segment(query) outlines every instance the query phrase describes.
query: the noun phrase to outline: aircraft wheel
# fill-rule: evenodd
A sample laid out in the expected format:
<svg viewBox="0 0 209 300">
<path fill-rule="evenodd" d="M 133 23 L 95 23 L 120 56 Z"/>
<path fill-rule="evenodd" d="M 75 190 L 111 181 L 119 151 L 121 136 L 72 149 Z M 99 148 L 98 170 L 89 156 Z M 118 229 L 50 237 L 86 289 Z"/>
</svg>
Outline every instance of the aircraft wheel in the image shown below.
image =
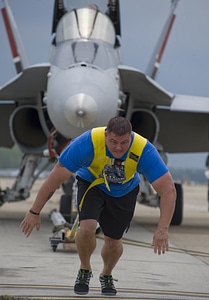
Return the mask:
<svg viewBox="0 0 209 300">
<path fill-rule="evenodd" d="M 72 192 L 73 186 L 75 179 L 72 175 L 70 178 L 71 179 L 69 179 L 62 184 L 62 188 L 65 194 L 71 196 L 72 198 Z"/>
<path fill-rule="evenodd" d="M 58 245 L 54 245 L 52 246 L 53 252 L 56 252 L 57 246 Z"/>
<path fill-rule="evenodd" d="M 71 196 L 67 195 L 62 195 L 60 201 L 60 205 L 59 210 L 60 212 L 68 223 L 71 223 L 72 221 L 72 200 Z"/>
<path fill-rule="evenodd" d="M 175 183 L 175 186 L 177 195 L 176 200 L 176 204 L 173 216 L 171 223 L 171 225 L 180 225 L 182 223 L 183 217 L 183 189 L 181 184 L 177 183 Z"/>
</svg>

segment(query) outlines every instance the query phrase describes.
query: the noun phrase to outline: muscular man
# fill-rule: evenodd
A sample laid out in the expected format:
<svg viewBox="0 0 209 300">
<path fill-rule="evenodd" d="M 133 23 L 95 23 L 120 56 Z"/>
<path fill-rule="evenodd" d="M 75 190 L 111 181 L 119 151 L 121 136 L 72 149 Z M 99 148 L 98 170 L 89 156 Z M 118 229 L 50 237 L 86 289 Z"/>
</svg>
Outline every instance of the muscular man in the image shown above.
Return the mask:
<svg viewBox="0 0 209 300">
<path fill-rule="evenodd" d="M 87 294 L 89 290 L 89 284 L 92 273 L 90 259 L 96 247 L 96 240 L 95 233 L 98 221 L 104 234 L 104 243 L 101 252 L 103 263 L 103 268 L 99 277 L 102 295 L 116 295 L 117 292 L 113 282 L 112 272 L 123 252 L 122 237 L 124 233 L 128 228 L 133 217 L 140 181 L 139 173 L 143 174 L 153 187 L 160 197 L 160 215 L 158 225 L 154 234 L 152 245 L 154 249 L 154 253 L 163 254 L 168 250 L 168 230 L 175 207 L 176 193 L 172 178 L 166 166 L 155 148 L 148 140 L 132 131 L 131 123 L 123 117 L 114 117 L 108 122 L 107 127 L 95 128 L 84 133 L 72 141 L 60 156 L 56 165 L 41 187 L 33 204 L 30 211 L 26 215 L 20 226 L 24 234 L 28 237 L 35 226 L 38 231 L 40 224 L 39 214 L 46 203 L 51 197 L 58 187 L 74 173 L 76 174 L 78 188 L 77 201 L 80 225 L 79 230 L 76 235 L 76 244 L 80 262 L 80 268 L 75 283 L 74 290 L 75 294 Z"/>
</svg>

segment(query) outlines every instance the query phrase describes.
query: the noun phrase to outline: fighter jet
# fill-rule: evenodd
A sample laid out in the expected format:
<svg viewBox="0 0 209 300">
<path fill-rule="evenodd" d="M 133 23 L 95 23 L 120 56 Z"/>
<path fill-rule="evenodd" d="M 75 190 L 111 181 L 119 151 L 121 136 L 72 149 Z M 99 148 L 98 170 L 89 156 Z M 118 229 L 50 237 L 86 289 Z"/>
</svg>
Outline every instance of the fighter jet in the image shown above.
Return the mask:
<svg viewBox="0 0 209 300">
<path fill-rule="evenodd" d="M 49 63 L 33 65 L 28 65 L 21 39 L 8 0 L 3 0 L 2 14 L 8 36 L 17 73 L 15 77 L 0 88 L 0 126 L 5 129 L 0 134 L 0 147 L 12 148 L 14 144 L 19 147 L 23 154 L 18 176 L 12 187 L 0 191 L 0 205 L 9 202 L 24 200 L 28 198 L 32 187 L 39 174 L 55 161 L 64 148 L 71 140 L 89 129 L 99 126 L 104 126 L 111 117 L 121 115 L 131 120 L 133 130 L 144 136 L 156 146 L 163 159 L 167 162 L 166 153 L 201 152 L 207 152 L 209 148 L 209 98 L 187 96 L 174 94 L 165 90 L 155 80 L 169 35 L 175 19 L 175 10 L 179 0 L 172 0 L 168 16 L 157 44 L 145 73 L 141 71 L 122 64 L 120 0 L 107 0 L 107 7 L 103 13 L 96 4 L 90 4 L 83 7 L 72 8 L 71 1 L 55 0 L 52 24 L 52 39 Z M 138 202 L 150 206 L 159 207 L 160 199 L 145 178 L 142 177 Z M 63 185 L 64 196 L 60 199 L 60 210 L 65 216 L 71 213 L 71 207 L 66 207 L 70 197 L 72 203 L 74 195 L 75 182 L 71 181 Z M 183 195 L 182 186 L 176 182 L 177 198 L 177 204 L 171 224 L 180 225 L 183 218 Z M 45 164 L 40 162 L 47 157 Z M 193 135 L 197 136 L 194 143 Z"/>
</svg>

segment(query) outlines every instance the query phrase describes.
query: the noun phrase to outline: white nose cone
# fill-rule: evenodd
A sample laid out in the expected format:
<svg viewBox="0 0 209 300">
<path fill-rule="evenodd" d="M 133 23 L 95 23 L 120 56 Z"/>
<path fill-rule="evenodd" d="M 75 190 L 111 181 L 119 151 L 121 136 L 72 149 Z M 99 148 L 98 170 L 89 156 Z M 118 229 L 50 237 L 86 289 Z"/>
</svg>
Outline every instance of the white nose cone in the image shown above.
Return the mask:
<svg viewBox="0 0 209 300">
<path fill-rule="evenodd" d="M 66 101 L 65 106 L 64 114 L 67 121 L 69 123 L 78 128 L 83 128 L 88 126 L 96 120 L 98 113 L 98 107 L 96 101 L 90 96 L 86 94 L 81 93 L 73 95 Z"/>
</svg>

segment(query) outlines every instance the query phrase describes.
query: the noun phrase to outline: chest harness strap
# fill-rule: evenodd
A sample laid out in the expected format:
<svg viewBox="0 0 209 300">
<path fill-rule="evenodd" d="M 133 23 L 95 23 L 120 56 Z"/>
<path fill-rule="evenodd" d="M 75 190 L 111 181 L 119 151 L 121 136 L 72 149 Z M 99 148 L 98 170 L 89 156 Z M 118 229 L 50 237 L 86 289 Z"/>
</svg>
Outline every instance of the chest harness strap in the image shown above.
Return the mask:
<svg viewBox="0 0 209 300">
<path fill-rule="evenodd" d="M 96 179 L 91 183 L 85 192 L 83 196 L 79 205 L 79 211 L 81 211 L 85 196 L 90 189 L 97 185 L 105 183 L 107 190 L 110 191 L 110 189 L 106 175 L 103 171 L 105 166 L 110 159 L 106 154 L 105 139 L 105 127 L 100 127 L 92 129 L 91 134 L 94 150 L 94 156 L 93 160 L 91 164 L 88 168 L 89 170 Z M 136 173 L 138 161 L 147 142 L 147 139 L 135 133 L 134 134 L 134 138 L 131 146 L 128 152 L 127 157 L 124 163 L 125 179 L 122 183 L 123 184 L 127 182 L 133 178 L 135 173 Z"/>
</svg>

